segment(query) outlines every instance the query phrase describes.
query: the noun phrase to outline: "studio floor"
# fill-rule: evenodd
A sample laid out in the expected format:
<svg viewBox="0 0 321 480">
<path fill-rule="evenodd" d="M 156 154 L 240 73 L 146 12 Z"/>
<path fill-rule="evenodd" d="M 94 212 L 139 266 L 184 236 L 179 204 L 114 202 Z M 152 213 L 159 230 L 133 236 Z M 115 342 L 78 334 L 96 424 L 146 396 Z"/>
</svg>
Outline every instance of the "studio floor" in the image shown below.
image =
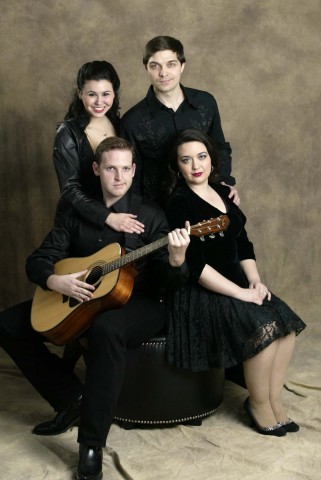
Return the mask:
<svg viewBox="0 0 321 480">
<path fill-rule="evenodd" d="M 309 326 L 298 338 L 296 351 L 289 372 L 283 395 L 291 417 L 302 426 L 300 432 L 289 434 L 285 438 L 266 437 L 258 434 L 251 429 L 243 410 L 243 402 L 247 395 L 245 390 L 226 381 L 224 403 L 216 413 L 203 420 L 202 426 L 179 426 L 168 428 L 123 430 L 117 425 L 112 426 L 108 440 L 108 445 L 104 450 L 104 479 L 113 480 L 269 480 L 316 480 L 321 478 L 321 328 L 319 309 L 311 307 L 304 319 Z M 52 411 L 27 382 L 6 354 L 0 350 L 0 450 L 1 480 L 71 480 L 78 461 L 77 428 L 55 437 L 38 437 L 31 434 L 31 430 L 34 425 L 51 417 Z M 80 363 L 78 370 L 83 369 Z"/>
</svg>

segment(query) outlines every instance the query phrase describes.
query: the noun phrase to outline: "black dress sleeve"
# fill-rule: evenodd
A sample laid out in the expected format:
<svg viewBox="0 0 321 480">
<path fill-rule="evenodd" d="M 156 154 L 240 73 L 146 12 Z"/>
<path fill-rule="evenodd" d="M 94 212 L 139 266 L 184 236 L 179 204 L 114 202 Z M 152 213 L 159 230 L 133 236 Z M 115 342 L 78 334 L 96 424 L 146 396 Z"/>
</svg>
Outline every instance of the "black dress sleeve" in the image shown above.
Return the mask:
<svg viewBox="0 0 321 480">
<path fill-rule="evenodd" d="M 167 290 L 168 291 L 174 291 L 184 284 L 188 279 L 188 275 L 189 271 L 186 263 L 179 267 L 174 267 L 169 264 L 169 257 L 167 243 L 164 246 L 149 256 L 148 260 L 137 265 L 138 269 L 143 270 L 143 275 L 146 275 L 148 268 L 150 271 L 150 278 L 149 282 L 151 286 L 155 285 L 159 291 Z M 146 199 L 144 206 L 144 215 L 142 218 L 145 228 L 144 233 L 140 235 L 143 242 L 147 245 L 159 240 L 167 240 L 169 229 L 168 223 L 165 215 L 162 209 L 155 205 L 150 201 Z"/>
<path fill-rule="evenodd" d="M 181 228 L 185 227 L 185 222 L 188 221 L 193 223 L 193 217 L 189 205 L 188 193 L 177 193 L 171 197 L 167 205 L 165 213 L 169 223 L 170 229 Z M 186 260 L 188 267 L 189 280 L 194 283 L 198 283 L 199 278 L 207 262 L 204 256 L 204 252 L 199 241 L 195 241 L 192 237 L 186 253 Z"/>
</svg>

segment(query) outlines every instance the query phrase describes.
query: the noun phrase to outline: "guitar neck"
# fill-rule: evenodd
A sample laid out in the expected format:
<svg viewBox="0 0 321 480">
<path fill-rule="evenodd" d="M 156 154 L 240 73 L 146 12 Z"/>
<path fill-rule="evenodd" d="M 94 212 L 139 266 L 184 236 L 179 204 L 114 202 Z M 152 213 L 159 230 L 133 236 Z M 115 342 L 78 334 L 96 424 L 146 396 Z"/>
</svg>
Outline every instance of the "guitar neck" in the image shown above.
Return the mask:
<svg viewBox="0 0 321 480">
<path fill-rule="evenodd" d="M 103 270 L 103 274 L 105 275 L 124 266 L 137 260 L 138 259 L 150 254 L 168 244 L 168 240 L 167 236 L 166 236 L 149 244 L 139 248 L 122 256 L 119 258 L 104 265 Z"/>
<path fill-rule="evenodd" d="M 168 244 L 168 237 L 166 236 L 140 248 L 124 255 L 106 264 L 102 268 L 103 274 L 105 275 L 124 266 L 157 250 Z M 207 235 L 214 235 L 217 231 L 222 237 L 224 231 L 228 228 L 229 222 L 227 215 L 223 214 L 221 216 L 200 222 L 197 224 L 190 227 L 188 232 L 191 237 L 192 235 L 203 238 Z"/>
</svg>

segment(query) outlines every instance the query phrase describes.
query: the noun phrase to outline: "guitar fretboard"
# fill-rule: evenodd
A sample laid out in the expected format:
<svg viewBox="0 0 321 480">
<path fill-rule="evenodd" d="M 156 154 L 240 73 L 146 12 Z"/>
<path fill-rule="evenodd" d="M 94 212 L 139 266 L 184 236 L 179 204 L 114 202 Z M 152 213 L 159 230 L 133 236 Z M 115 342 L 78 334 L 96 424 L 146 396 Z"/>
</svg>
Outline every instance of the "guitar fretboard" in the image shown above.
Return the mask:
<svg viewBox="0 0 321 480">
<path fill-rule="evenodd" d="M 105 275 L 124 266 L 157 250 L 168 244 L 168 237 L 166 236 L 162 238 L 126 254 L 100 267 L 102 270 L 103 275 Z M 190 227 L 189 235 L 201 236 L 203 237 L 212 233 L 221 232 L 227 229 L 229 222 L 228 216 L 224 214 L 216 218 L 201 222 Z"/>
<path fill-rule="evenodd" d="M 105 275 L 124 266 L 157 250 L 168 244 L 168 237 L 164 237 L 155 241 L 150 244 L 146 245 L 126 254 L 115 260 L 105 264 L 103 267 L 103 274 Z"/>
</svg>

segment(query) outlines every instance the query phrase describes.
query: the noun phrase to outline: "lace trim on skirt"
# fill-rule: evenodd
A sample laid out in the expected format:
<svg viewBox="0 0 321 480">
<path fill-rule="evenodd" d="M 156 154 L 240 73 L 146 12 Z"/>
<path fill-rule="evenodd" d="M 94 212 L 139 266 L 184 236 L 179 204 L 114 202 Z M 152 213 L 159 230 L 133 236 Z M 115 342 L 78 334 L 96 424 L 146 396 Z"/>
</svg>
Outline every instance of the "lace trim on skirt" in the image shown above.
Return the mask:
<svg viewBox="0 0 321 480">
<path fill-rule="evenodd" d="M 168 318 L 167 357 L 169 362 L 181 368 L 187 368 L 193 371 L 204 371 L 213 366 L 229 368 L 257 354 L 277 339 L 294 332 L 298 335 L 305 327 L 304 323 L 283 301 L 273 294 L 270 301 L 265 300 L 262 306 L 235 299 L 209 291 L 199 286 L 188 285 L 173 294 L 168 302 Z"/>
</svg>

